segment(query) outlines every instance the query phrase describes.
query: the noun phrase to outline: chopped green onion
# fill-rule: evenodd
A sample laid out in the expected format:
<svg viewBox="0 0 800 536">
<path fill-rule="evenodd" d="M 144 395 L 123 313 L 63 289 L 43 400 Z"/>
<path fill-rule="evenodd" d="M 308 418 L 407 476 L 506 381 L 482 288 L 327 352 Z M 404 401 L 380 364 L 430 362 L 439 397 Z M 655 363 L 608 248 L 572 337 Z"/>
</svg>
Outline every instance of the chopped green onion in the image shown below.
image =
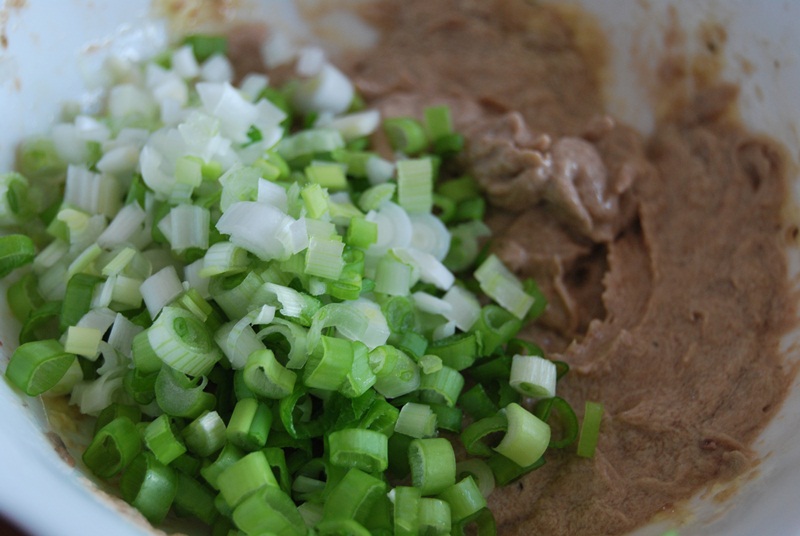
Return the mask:
<svg viewBox="0 0 800 536">
<path fill-rule="evenodd" d="M 35 245 L 31 239 L 24 235 L 12 234 L 10 235 L 0 236 L 0 278 L 5 277 L 14 270 L 33 261 L 36 253 Z"/>
<path fill-rule="evenodd" d="M 436 498 L 422 497 L 419 502 L 418 525 L 419 523 L 419 534 L 443 536 L 451 533 L 451 511 L 450 506 L 446 501 Z"/>
<path fill-rule="evenodd" d="M 549 443 L 551 434 L 550 427 L 517 403 L 511 403 L 504 409 L 508 423 L 508 429 L 504 437 L 494 450 L 510 459 L 523 467 L 531 465 L 543 455 Z"/>
<path fill-rule="evenodd" d="M 220 452 L 216 459 L 211 463 L 206 465 L 200 469 L 200 473 L 205 480 L 215 489 L 219 489 L 218 481 L 220 474 L 239 460 L 243 458 L 246 453 L 231 443 L 227 443 Z"/>
<path fill-rule="evenodd" d="M 420 152 L 425 149 L 428 143 L 424 128 L 419 122 L 412 118 L 403 117 L 401 118 L 389 118 L 384 120 L 383 127 L 393 149 L 408 155 L 415 154 Z"/>
<path fill-rule="evenodd" d="M 495 488 L 495 478 L 490 466 L 483 460 L 473 458 L 458 462 L 456 466 L 457 472 L 457 478 L 461 478 L 465 476 L 471 476 L 474 480 L 477 486 L 484 498 L 488 498 Z"/>
<path fill-rule="evenodd" d="M 375 503 L 386 491 L 386 485 L 383 481 L 356 468 L 351 468 L 332 489 L 324 505 L 323 520 L 346 519 L 352 519 L 358 522 L 363 521 L 368 515 L 370 510 Z"/>
<path fill-rule="evenodd" d="M 155 385 L 156 400 L 159 407 L 170 416 L 195 418 L 205 411 L 211 410 L 215 406 L 216 398 L 212 393 L 203 392 L 207 381 L 204 377 L 192 379 L 180 372 L 168 366 L 163 366 L 158 373 Z"/>
<path fill-rule="evenodd" d="M 174 500 L 174 504 L 178 513 L 185 515 L 192 515 L 204 523 L 211 525 L 220 516 L 214 505 L 215 495 L 210 489 L 195 478 L 178 470 L 176 471 L 177 483 L 176 494 Z"/>
<path fill-rule="evenodd" d="M 451 115 L 449 107 L 441 105 L 442 106 L 433 106 L 425 108 L 424 113 L 426 129 L 429 139 L 435 142 L 443 137 L 453 133 L 453 129 Z"/>
<path fill-rule="evenodd" d="M 586 401 L 584 416 L 581 426 L 577 449 L 578 456 L 589 458 L 593 457 L 598 443 L 600 427 L 604 410 L 602 404 L 596 402 Z"/>
<path fill-rule="evenodd" d="M 401 409 L 394 427 L 394 432 L 401 433 L 416 438 L 422 438 L 431 437 L 435 436 L 437 420 L 436 415 L 429 405 L 411 402 L 407 402 Z"/>
<path fill-rule="evenodd" d="M 470 416 L 475 420 L 479 420 L 490 417 L 498 412 L 498 407 L 495 402 L 491 399 L 482 383 L 476 383 L 473 387 L 461 394 L 458 401 L 459 406 Z"/>
<path fill-rule="evenodd" d="M 487 506 L 486 500 L 472 477 L 468 476 L 444 490 L 437 496 L 446 502 L 450 505 L 451 513 L 452 522 L 460 522 L 474 515 Z"/>
<path fill-rule="evenodd" d="M 276 399 L 281 399 L 289 395 L 294 389 L 297 375 L 292 371 L 285 368 L 276 360 L 273 351 L 266 349 L 260 349 L 251 353 L 247 359 L 244 369 L 243 377 L 245 385 L 255 394 L 263 398 Z"/>
<path fill-rule="evenodd" d="M 207 457 L 221 449 L 225 443 L 226 435 L 226 429 L 225 425 L 217 411 L 207 411 L 202 414 L 184 428 L 182 432 L 183 438 L 188 449 L 192 452 L 202 457 Z"/>
<path fill-rule="evenodd" d="M 253 493 L 239 504 L 233 511 L 233 519 L 237 527 L 246 534 L 280 534 L 288 536 L 306 536 L 307 530 L 304 521 L 291 498 L 277 486 L 266 485 Z"/>
<path fill-rule="evenodd" d="M 177 434 L 171 420 L 168 415 L 163 414 L 147 424 L 143 434 L 144 442 L 147 447 L 155 456 L 158 461 L 166 466 L 186 452 L 186 448 L 183 442 Z"/>
<path fill-rule="evenodd" d="M 516 316 L 502 308 L 495 305 L 487 305 L 482 308 L 480 315 L 472 328 L 473 331 L 480 332 L 483 348 L 482 355 L 490 355 L 498 348 L 504 345 L 519 332 L 523 324 Z"/>
<path fill-rule="evenodd" d="M 117 474 L 128 466 L 139 453 L 142 447 L 142 441 L 135 424 L 126 417 L 118 417 L 99 430 L 95 435 L 87 449 L 83 453 L 82 460 L 93 473 L 102 478 L 109 478 Z"/>
<path fill-rule="evenodd" d="M 246 455 L 225 468 L 217 477 L 217 484 L 222 495 L 228 504 L 235 508 L 246 498 L 254 492 L 264 487 L 272 487 L 279 489 L 278 484 L 266 458 L 262 451 L 256 451 Z"/>
<path fill-rule="evenodd" d="M 420 522 L 419 518 L 420 510 L 421 491 L 418 488 L 406 486 L 398 486 L 392 490 L 394 494 L 394 505 L 393 522 L 394 534 L 397 536 L 415 536 L 420 533 Z"/>
<path fill-rule="evenodd" d="M 253 451 L 265 447 L 273 418 L 271 409 L 254 398 L 246 398 L 238 401 L 235 406 L 226 429 L 226 436 L 229 442 L 247 451 Z"/>
<path fill-rule="evenodd" d="M 373 222 L 368 221 L 361 217 L 353 217 L 350 220 L 345 240 L 348 245 L 355 247 L 366 249 L 377 241 L 378 229 L 377 225 Z"/>
<path fill-rule="evenodd" d="M 228 47 L 228 39 L 224 36 L 197 34 L 193 34 L 185 37 L 182 43 L 190 46 L 195 57 L 198 62 L 204 62 L 214 55 L 223 55 L 227 53 Z"/>
<path fill-rule="evenodd" d="M 449 367 L 444 366 L 437 371 L 430 374 L 423 374 L 421 380 L 419 388 L 422 393 L 422 400 L 431 403 L 442 403 L 450 407 L 454 406 L 459 396 L 464 385 L 464 377 L 457 371 Z"/>
<path fill-rule="evenodd" d="M 5 374 L 9 381 L 30 396 L 37 396 L 51 389 L 62 379 L 76 359 L 76 355 L 66 352 L 64 348 L 58 341 L 51 339 L 24 343 L 15 350 L 10 359 Z"/>
<path fill-rule="evenodd" d="M 557 373 L 555 364 L 544 358 L 536 356 L 514 355 L 512 361 L 509 384 L 523 395 L 531 397 L 555 397 Z"/>
<path fill-rule="evenodd" d="M 148 340 L 153 350 L 164 363 L 175 369 L 188 375 L 195 376 L 203 375 L 208 373 L 221 356 L 219 349 L 214 345 L 212 337 L 207 327 L 189 312 L 181 308 L 168 306 L 163 308 L 159 316 L 148 330 Z"/>
<path fill-rule="evenodd" d="M 428 353 L 439 357 L 444 365 L 458 371 L 466 369 L 474 363 L 480 351 L 479 338 L 473 333 L 462 333 L 434 341 L 427 349 Z"/>
<path fill-rule="evenodd" d="M 312 237 L 309 242 L 305 257 L 305 274 L 316 276 L 323 278 L 335 280 L 339 278 L 344 267 L 344 262 L 342 255 L 344 248 L 344 243 L 338 240 L 325 240 Z"/>
<path fill-rule="evenodd" d="M 311 355 L 306 364 L 303 381 L 307 387 L 332 391 L 338 389 L 342 384 L 352 368 L 354 355 L 352 342 L 344 339 L 322 336 L 321 343 Z"/>
<path fill-rule="evenodd" d="M 401 160 L 397 163 L 398 185 L 397 189 L 398 203 L 410 213 L 429 213 L 433 204 L 433 199 L 432 195 L 434 178 L 432 162 L 429 158 Z"/>
<path fill-rule="evenodd" d="M 460 433 L 462 429 L 463 414 L 461 409 L 457 407 L 453 407 L 442 404 L 430 404 L 431 408 L 436 415 L 436 426 L 440 429 L 450 431 L 456 433 Z"/>
<path fill-rule="evenodd" d="M 9 286 L 6 296 L 9 307 L 17 320 L 24 323 L 31 313 L 43 305 L 43 300 L 38 290 L 38 284 L 36 276 L 30 272 L 25 274 L 15 282 Z"/>
<path fill-rule="evenodd" d="M 366 429 L 349 428 L 331 433 L 328 437 L 329 453 L 331 463 L 341 467 L 356 468 L 369 473 L 384 472 L 388 466 L 388 437 L 380 432 Z"/>
<path fill-rule="evenodd" d="M 500 305 L 520 319 L 524 319 L 535 299 L 524 292 L 522 284 L 505 266 L 496 255 L 492 254 L 476 269 L 474 275 L 483 291 Z"/>
<path fill-rule="evenodd" d="M 413 485 L 421 490 L 423 496 L 439 494 L 455 483 L 456 475 L 456 466 L 455 455 L 451 444 L 446 438 L 427 438 L 423 439 L 415 439 L 410 443 L 408 453 Z"/>
<path fill-rule="evenodd" d="M 559 397 L 554 397 L 541 400 L 537 403 L 534 409 L 534 414 L 544 422 L 548 422 L 554 409 L 557 413 L 559 418 L 561 437 L 557 439 L 551 436 L 549 448 L 564 448 L 570 445 L 576 441 L 578 436 L 578 420 L 574 411 L 568 403 L 563 399 Z"/>
<path fill-rule="evenodd" d="M 504 486 L 516 480 L 534 470 L 545 464 L 545 457 L 540 458 L 532 464 L 525 467 L 521 466 L 502 455 L 496 453 L 487 458 L 487 463 L 492 470 L 495 477 L 496 484 L 499 486 Z"/>
<path fill-rule="evenodd" d="M 481 419 L 472 423 L 465 428 L 461 434 L 461 440 L 464 445 L 467 452 L 472 455 L 487 457 L 492 454 L 492 443 L 498 434 L 505 433 L 508 428 L 508 419 L 504 413 L 499 412 L 493 416 Z"/>
<path fill-rule="evenodd" d="M 177 492 L 177 477 L 175 471 L 157 460 L 155 456 L 148 452 L 142 452 L 132 461 L 123 474 L 119 484 L 122 497 L 144 515 L 153 524 L 161 523 L 169 511 Z"/>
<path fill-rule="evenodd" d="M 97 353 L 103 334 L 99 329 L 74 326 L 70 326 L 67 330 L 64 346 L 64 351 L 68 353 L 80 355 L 93 360 Z"/>
</svg>

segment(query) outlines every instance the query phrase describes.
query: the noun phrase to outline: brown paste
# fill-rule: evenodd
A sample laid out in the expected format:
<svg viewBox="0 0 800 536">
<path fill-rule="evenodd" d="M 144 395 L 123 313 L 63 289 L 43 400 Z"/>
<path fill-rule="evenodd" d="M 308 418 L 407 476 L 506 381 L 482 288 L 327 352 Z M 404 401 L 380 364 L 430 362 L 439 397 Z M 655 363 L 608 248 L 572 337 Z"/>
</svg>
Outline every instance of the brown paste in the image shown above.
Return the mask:
<svg viewBox="0 0 800 536">
<path fill-rule="evenodd" d="M 489 220 L 494 232 L 493 248 L 519 276 L 534 276 L 549 298 L 548 312 L 527 334 L 550 351 L 550 357 L 570 362 L 573 371 L 559 384 L 559 393 L 581 414 L 585 400 L 602 401 L 606 411 L 596 457 L 582 460 L 570 452 L 548 454 L 546 465 L 515 484 L 497 491 L 489 498 L 501 534 L 594 535 L 627 533 L 712 483 L 741 474 L 757 462 L 751 444 L 785 398 L 792 372 L 778 352 L 778 341 L 795 315 L 787 277 L 786 226 L 779 216 L 788 191 L 784 155 L 773 142 L 745 131 L 726 113 L 736 96 L 735 88 L 719 84 L 699 92 L 689 106 L 661 123 L 649 140 L 604 114 L 599 71 L 603 57 L 587 43 L 586 33 L 564 11 L 519 1 L 396 0 L 382 3 L 374 15 L 385 30 L 382 43 L 348 69 L 364 97 L 387 115 L 421 115 L 424 106 L 448 103 L 468 141 L 461 165 L 478 179 L 492 205 Z"/>
</svg>

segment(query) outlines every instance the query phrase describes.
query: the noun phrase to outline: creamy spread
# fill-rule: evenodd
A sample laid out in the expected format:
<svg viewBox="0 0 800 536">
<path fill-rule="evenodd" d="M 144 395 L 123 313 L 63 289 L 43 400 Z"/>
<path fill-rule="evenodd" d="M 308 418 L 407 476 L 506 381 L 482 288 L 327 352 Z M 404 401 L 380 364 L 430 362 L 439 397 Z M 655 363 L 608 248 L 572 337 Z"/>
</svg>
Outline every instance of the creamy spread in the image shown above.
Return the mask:
<svg viewBox="0 0 800 536">
<path fill-rule="evenodd" d="M 713 482 L 739 475 L 757 462 L 751 444 L 785 398 L 792 372 L 779 354 L 778 343 L 794 315 L 785 257 L 787 226 L 779 216 L 788 191 L 785 158 L 776 143 L 743 130 L 727 113 L 737 94 L 733 86 L 717 85 L 700 92 L 690 106 L 662 121 L 649 139 L 604 114 L 599 71 L 603 54 L 587 45 L 584 27 L 559 9 L 518 1 L 405 0 L 383 3 L 373 14 L 384 29 L 383 42 L 349 68 L 363 95 L 386 115 L 420 116 L 425 105 L 448 103 L 468 143 L 460 164 L 479 181 L 491 203 L 489 222 L 494 232 L 492 247 L 518 275 L 535 277 L 551 303 L 543 319 L 526 332 L 554 357 L 571 363 L 572 371 L 559 385 L 559 392 L 581 413 L 585 399 L 601 401 L 607 409 L 596 457 L 582 460 L 570 452 L 548 452 L 546 465 L 510 487 L 495 491 L 490 500 L 501 534 L 622 534 L 644 523 Z"/>
</svg>

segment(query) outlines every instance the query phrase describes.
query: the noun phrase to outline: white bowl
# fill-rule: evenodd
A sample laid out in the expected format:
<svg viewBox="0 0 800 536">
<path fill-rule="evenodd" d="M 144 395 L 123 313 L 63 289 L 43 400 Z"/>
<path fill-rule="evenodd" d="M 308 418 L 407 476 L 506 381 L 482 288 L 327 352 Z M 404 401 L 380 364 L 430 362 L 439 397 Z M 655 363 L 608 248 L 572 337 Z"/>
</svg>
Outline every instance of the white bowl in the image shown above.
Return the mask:
<svg viewBox="0 0 800 536">
<path fill-rule="evenodd" d="M 699 44 L 698 29 L 710 22 L 722 24 L 727 31 L 725 78 L 741 83 L 741 116 L 752 129 L 770 134 L 786 145 L 793 160 L 799 161 L 800 81 L 800 3 L 791 0 L 756 2 L 746 0 L 643 2 L 636 0 L 584 0 L 585 7 L 595 14 L 611 40 L 612 54 L 609 111 L 646 132 L 652 127 L 650 91 L 657 59 L 664 52 L 664 33 L 678 25 L 683 31 L 687 52 Z M 10 169 L 15 144 L 23 137 L 43 131 L 53 121 L 65 100 L 93 102 L 84 82 L 109 52 L 133 56 L 150 54 L 164 44 L 162 24 L 149 19 L 151 0 L 74 0 L 68 3 L 51 0 L 0 6 L 0 35 L 7 37 L 7 47 L 0 48 L 0 169 Z M 63 461 L 45 435 L 49 429 L 40 401 L 26 399 L 0 380 L 0 512 L 34 534 L 61 535 L 90 534 L 138 535 L 151 530 L 125 507 L 101 492 L 80 472 Z M 783 536 L 800 535 L 800 508 L 795 507 L 800 488 L 800 443 L 794 439 L 800 426 L 800 386 L 796 382 L 791 396 L 755 446 L 764 459 L 753 473 L 723 487 L 735 491 L 731 499 L 720 502 L 713 499 L 719 487 L 691 500 L 680 516 L 641 528 L 636 535 L 655 535 L 677 525 L 682 535 L 707 534 Z M 19 327 L 11 318 L 5 300 L 0 298 L 0 370 L 4 370 Z M 248 12 L 273 13 L 279 3 L 283 14 L 292 12 L 290 0 L 266 0 L 245 6 Z M 791 254 L 792 277 L 800 273 L 800 260 L 795 250 Z M 799 335 L 800 330 L 786 340 L 787 360 Z M 795 197 L 800 199 L 800 178 L 795 177 Z"/>
</svg>

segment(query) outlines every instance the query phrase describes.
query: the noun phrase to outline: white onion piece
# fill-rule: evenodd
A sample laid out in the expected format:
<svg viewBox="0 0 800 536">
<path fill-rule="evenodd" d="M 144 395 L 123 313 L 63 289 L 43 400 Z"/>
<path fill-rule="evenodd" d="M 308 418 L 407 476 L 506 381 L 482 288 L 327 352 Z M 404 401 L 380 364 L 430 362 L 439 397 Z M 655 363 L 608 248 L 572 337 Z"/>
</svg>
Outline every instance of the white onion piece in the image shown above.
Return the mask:
<svg viewBox="0 0 800 536">
<path fill-rule="evenodd" d="M 349 141 L 372 134 L 378 127 L 380 123 L 380 113 L 376 110 L 368 110 L 334 118 L 326 123 L 326 127 L 339 131 L 345 140 Z"/>
<path fill-rule="evenodd" d="M 367 255 L 380 257 L 384 255 L 392 248 L 403 248 L 410 245 L 412 233 L 411 223 L 408 214 L 398 205 L 392 202 L 388 202 L 383 204 L 378 211 L 371 211 L 366 215 L 365 219 L 378 225 L 377 241 L 367 249 Z"/>
<path fill-rule="evenodd" d="M 334 114 L 340 114 L 347 110 L 354 96 L 354 89 L 352 83 L 344 74 L 331 64 L 325 64 L 316 75 L 301 82 L 293 96 L 294 105 L 303 113 L 328 111 Z"/>
<path fill-rule="evenodd" d="M 98 245 L 105 248 L 110 248 L 128 241 L 133 235 L 141 231 L 141 227 L 145 220 L 146 216 L 145 212 L 138 203 L 130 203 L 122 208 L 117 214 L 105 230 L 100 235 L 97 240 Z"/>
<path fill-rule="evenodd" d="M 470 291 L 454 285 L 445 294 L 442 299 L 451 304 L 452 308 L 451 313 L 444 317 L 454 321 L 457 327 L 461 330 L 466 332 L 471 328 L 480 316 L 480 304 L 477 299 Z"/>
<path fill-rule="evenodd" d="M 168 304 L 180 295 L 184 290 L 176 271 L 173 266 L 167 266 L 146 279 L 142 284 L 140 288 L 143 300 L 147 308 L 151 318 L 155 319 L 159 312 Z"/>
<path fill-rule="evenodd" d="M 278 232 L 291 218 L 281 211 L 273 206 L 256 202 L 245 201 L 232 204 L 220 218 L 215 226 L 221 233 L 229 235 L 232 243 L 249 251 L 263 260 L 280 259 L 285 258 L 287 254 L 285 246 L 277 237 Z"/>
<path fill-rule="evenodd" d="M 172 70 L 185 79 L 191 79 L 197 77 L 200 72 L 200 67 L 194 55 L 192 47 L 189 45 L 184 45 L 176 50 L 172 55 L 171 60 Z"/>
<path fill-rule="evenodd" d="M 428 253 L 434 256 L 437 260 L 442 261 L 446 256 L 449 250 L 451 241 L 451 236 L 450 232 L 441 220 L 432 214 L 428 213 L 421 213 L 419 214 L 410 215 L 412 230 L 411 246 L 417 249 Z"/>
</svg>

